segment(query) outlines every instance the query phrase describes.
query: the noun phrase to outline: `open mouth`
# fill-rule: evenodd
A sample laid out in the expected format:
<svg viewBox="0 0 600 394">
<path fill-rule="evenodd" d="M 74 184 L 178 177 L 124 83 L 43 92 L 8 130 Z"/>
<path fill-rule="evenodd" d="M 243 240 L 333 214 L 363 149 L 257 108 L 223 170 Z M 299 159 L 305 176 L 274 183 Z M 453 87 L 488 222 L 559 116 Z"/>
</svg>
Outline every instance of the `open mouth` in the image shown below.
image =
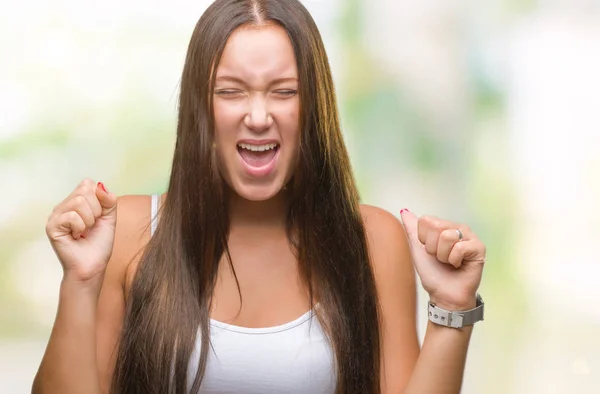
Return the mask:
<svg viewBox="0 0 600 394">
<path fill-rule="evenodd" d="M 273 143 L 258 145 L 243 143 L 238 143 L 237 149 L 243 162 L 248 166 L 255 169 L 259 169 L 267 167 L 274 162 L 275 159 L 279 150 L 279 144 Z"/>
</svg>

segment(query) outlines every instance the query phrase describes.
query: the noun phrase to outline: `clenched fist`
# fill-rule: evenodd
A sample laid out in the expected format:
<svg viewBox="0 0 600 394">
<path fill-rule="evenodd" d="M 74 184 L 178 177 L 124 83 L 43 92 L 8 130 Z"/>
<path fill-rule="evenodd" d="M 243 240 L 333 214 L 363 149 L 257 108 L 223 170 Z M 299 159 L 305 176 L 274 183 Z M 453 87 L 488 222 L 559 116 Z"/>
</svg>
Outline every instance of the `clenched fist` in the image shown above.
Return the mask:
<svg viewBox="0 0 600 394">
<path fill-rule="evenodd" d="M 401 212 L 402 221 L 408 236 L 415 267 L 420 278 L 424 289 L 429 293 L 431 301 L 442 308 L 450 310 L 465 310 L 475 307 L 475 296 L 481 280 L 486 254 L 486 247 L 473 231 L 467 226 L 429 216 L 418 217 L 404 208 Z"/>
<path fill-rule="evenodd" d="M 117 200 L 115 195 L 107 191 L 102 183 L 96 183 L 89 179 L 84 179 L 69 196 L 54 208 L 46 224 L 46 233 L 55 252 L 63 267 L 64 276 L 80 282 L 89 282 L 103 275 L 112 252 L 117 216 Z"/>
</svg>

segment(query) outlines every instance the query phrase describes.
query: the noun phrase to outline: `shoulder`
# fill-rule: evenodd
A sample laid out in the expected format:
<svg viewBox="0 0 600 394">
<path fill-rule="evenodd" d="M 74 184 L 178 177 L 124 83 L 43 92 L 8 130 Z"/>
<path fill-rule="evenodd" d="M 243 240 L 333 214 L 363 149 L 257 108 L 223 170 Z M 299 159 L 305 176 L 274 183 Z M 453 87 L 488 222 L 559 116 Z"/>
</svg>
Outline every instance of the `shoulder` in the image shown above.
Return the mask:
<svg viewBox="0 0 600 394">
<path fill-rule="evenodd" d="M 366 205 L 361 205 L 361 211 L 363 219 L 371 263 L 380 300 L 383 306 L 390 305 L 390 309 L 384 307 L 384 313 L 388 310 L 393 310 L 398 303 L 413 303 L 416 295 L 415 274 L 407 236 L 403 226 L 399 219 L 388 211 L 377 207 Z"/>
<path fill-rule="evenodd" d="M 412 292 L 414 288 L 414 270 L 407 236 L 403 226 L 399 219 L 389 212 L 377 207 L 366 205 L 361 205 L 361 210 L 372 267 L 380 297 L 391 291 L 396 292 L 397 287 L 403 287 Z"/>
<path fill-rule="evenodd" d="M 142 253 L 150 238 L 151 195 L 125 195 L 117 198 L 117 221 L 113 251 L 108 269 L 110 269 L 118 275 L 122 286 L 127 290 L 137 266 Z"/>
<path fill-rule="evenodd" d="M 117 221 L 115 247 L 119 246 L 123 247 L 126 241 L 134 241 L 143 238 L 149 224 L 151 209 L 151 196 L 147 195 L 125 195 L 117 198 Z"/>
<path fill-rule="evenodd" d="M 406 257 L 409 252 L 407 237 L 403 226 L 398 218 L 391 213 L 383 209 L 374 206 L 361 204 L 360 208 L 370 251 L 373 258 L 382 257 L 397 257 L 399 258 Z M 378 264 L 378 261 L 373 262 Z"/>
<path fill-rule="evenodd" d="M 400 230 L 403 231 L 402 226 L 398 218 L 388 211 L 384 209 L 374 206 L 365 204 L 361 204 L 360 207 L 361 214 L 366 227 L 368 227 L 371 229 L 375 229 L 381 227 L 389 227 L 391 228 L 396 227 L 396 231 Z"/>
</svg>

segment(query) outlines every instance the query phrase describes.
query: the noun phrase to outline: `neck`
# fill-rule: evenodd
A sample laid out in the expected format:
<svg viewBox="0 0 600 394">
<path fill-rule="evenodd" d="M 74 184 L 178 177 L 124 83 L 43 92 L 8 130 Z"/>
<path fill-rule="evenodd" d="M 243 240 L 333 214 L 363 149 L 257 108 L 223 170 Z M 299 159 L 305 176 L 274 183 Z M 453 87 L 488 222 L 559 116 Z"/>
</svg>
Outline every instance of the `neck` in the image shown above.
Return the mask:
<svg viewBox="0 0 600 394">
<path fill-rule="evenodd" d="M 274 197 L 265 201 L 253 201 L 245 200 L 233 192 L 229 199 L 229 217 L 231 230 L 238 229 L 286 229 L 289 207 L 289 197 L 285 192 L 281 192 Z"/>
</svg>

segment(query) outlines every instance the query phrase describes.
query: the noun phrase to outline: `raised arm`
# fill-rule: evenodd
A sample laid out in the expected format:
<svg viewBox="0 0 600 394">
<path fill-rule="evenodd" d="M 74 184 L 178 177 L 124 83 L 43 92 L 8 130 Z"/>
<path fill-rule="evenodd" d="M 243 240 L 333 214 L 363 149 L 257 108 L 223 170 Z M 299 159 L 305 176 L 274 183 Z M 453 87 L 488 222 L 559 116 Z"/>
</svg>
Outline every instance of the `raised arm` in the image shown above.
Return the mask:
<svg viewBox="0 0 600 394">
<path fill-rule="evenodd" d="M 85 179 L 65 200 L 55 207 L 46 226 L 47 235 L 63 268 L 63 279 L 60 286 L 58 310 L 47 347 L 32 386 L 32 394 L 108 393 L 114 362 L 114 354 L 120 333 L 125 308 L 124 293 L 124 280 L 127 264 L 132 258 L 133 245 L 139 246 L 144 235 L 138 229 L 140 219 L 136 220 L 140 197 L 122 197 L 117 200 L 113 194 L 106 191 L 103 185 Z"/>
<path fill-rule="evenodd" d="M 47 222 L 46 232 L 52 246 L 63 268 L 63 279 L 60 286 L 58 310 L 48 345 L 32 387 L 32 392 L 36 394 L 65 393 L 100 393 L 96 359 L 96 319 L 97 303 L 105 276 L 106 267 L 112 253 L 117 216 L 116 197 L 107 191 L 101 183 L 96 184 L 90 180 L 84 180 L 65 200 L 55 207 Z"/>
<path fill-rule="evenodd" d="M 434 303 L 442 309 L 460 311 L 475 308 L 475 296 L 481 277 L 485 247 L 468 228 L 435 218 L 425 217 L 419 219 L 410 212 L 403 213 L 404 227 L 391 213 L 372 207 L 363 207 L 365 223 L 382 312 L 382 370 L 381 385 L 383 394 L 459 394 L 462 384 L 465 364 L 472 326 L 459 329 L 446 327 L 429 322 L 422 346 L 419 352 L 416 329 L 416 296 L 414 267 L 416 268 L 423 286 Z M 460 227 L 465 239 L 459 240 L 455 229 Z"/>
</svg>

